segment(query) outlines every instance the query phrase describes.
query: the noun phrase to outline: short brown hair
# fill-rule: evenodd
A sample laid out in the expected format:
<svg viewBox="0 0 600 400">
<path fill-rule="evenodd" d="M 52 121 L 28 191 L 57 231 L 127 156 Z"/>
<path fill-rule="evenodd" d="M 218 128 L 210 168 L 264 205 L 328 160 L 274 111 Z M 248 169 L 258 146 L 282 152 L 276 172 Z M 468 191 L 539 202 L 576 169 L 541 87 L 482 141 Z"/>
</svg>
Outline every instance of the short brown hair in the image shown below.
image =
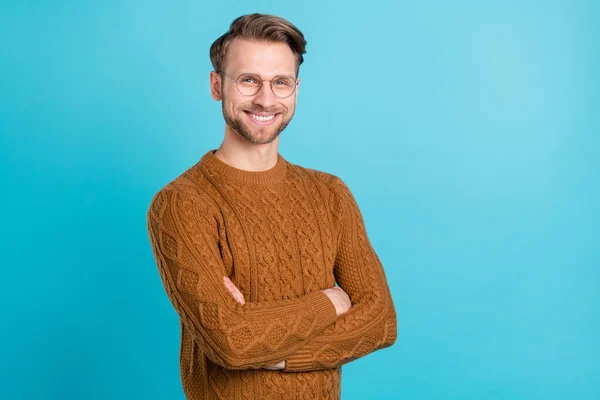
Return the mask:
<svg viewBox="0 0 600 400">
<path fill-rule="evenodd" d="M 300 66 L 304 60 L 302 55 L 306 53 L 305 47 L 307 43 L 301 31 L 288 21 L 280 17 L 272 15 L 254 13 L 241 16 L 233 21 L 228 32 L 219 37 L 211 46 L 210 51 L 210 58 L 215 71 L 223 71 L 225 65 L 225 61 L 229 44 L 237 37 L 260 41 L 279 42 L 286 43 L 290 48 L 296 57 L 296 74 L 298 74 Z"/>
</svg>

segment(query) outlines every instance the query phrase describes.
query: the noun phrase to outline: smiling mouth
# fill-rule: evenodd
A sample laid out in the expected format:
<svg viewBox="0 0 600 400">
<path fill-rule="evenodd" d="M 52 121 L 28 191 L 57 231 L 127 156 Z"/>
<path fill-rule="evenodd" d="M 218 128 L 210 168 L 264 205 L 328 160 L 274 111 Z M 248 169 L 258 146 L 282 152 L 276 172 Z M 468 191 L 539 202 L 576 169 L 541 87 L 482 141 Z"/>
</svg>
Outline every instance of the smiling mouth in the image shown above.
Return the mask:
<svg viewBox="0 0 600 400">
<path fill-rule="evenodd" d="M 269 125 L 276 119 L 279 114 L 277 113 L 262 115 L 255 114 L 248 111 L 244 111 L 245 114 L 255 123 L 261 125 Z"/>
</svg>

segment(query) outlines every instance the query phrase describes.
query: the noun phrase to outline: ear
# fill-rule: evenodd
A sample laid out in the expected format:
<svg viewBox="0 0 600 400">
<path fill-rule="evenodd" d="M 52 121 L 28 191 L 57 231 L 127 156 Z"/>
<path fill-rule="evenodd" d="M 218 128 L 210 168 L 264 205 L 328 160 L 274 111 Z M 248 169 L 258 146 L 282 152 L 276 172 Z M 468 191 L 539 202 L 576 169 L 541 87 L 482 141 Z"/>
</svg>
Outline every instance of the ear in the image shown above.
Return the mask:
<svg viewBox="0 0 600 400">
<path fill-rule="evenodd" d="M 298 76 L 297 81 L 297 85 L 295 93 L 296 98 L 297 97 L 300 86 L 300 79 Z"/>
<path fill-rule="evenodd" d="M 221 78 L 222 78 L 220 74 L 214 71 L 210 71 L 210 81 L 211 95 L 214 100 L 218 101 L 222 100 L 221 85 Z"/>
</svg>

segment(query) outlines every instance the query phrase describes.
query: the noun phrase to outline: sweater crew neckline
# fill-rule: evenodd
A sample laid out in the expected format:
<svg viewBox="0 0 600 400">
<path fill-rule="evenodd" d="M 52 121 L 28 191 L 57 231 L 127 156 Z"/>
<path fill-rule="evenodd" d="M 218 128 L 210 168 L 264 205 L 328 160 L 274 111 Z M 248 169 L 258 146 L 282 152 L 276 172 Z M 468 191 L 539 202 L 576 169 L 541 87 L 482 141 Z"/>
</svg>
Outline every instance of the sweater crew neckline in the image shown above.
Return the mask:
<svg viewBox="0 0 600 400">
<path fill-rule="evenodd" d="M 282 181 L 286 173 L 286 167 L 287 161 L 278 153 L 278 157 L 276 165 L 268 170 L 260 171 L 252 171 L 240 169 L 232 166 L 226 163 L 215 156 L 216 148 L 204 154 L 200 160 L 199 165 L 206 170 L 211 173 L 227 180 L 232 180 L 249 184 L 270 184 Z"/>
</svg>

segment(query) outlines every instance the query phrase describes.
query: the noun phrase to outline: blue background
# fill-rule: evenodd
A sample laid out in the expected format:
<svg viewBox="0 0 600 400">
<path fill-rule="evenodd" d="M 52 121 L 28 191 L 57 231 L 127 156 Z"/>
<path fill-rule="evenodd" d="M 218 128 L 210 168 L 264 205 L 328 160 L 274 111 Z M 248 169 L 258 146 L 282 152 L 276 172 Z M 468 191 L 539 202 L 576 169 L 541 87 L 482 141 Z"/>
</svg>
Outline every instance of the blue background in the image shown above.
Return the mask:
<svg viewBox="0 0 600 400">
<path fill-rule="evenodd" d="M 599 2 L 587 1 L 397 1 L 354 3 L 339 1 L 170 2 L 168 1 L 17 1 L 0 5 L 0 104 L 2 211 L 2 329 L 0 399 L 183 399 L 179 376 L 179 321 L 162 287 L 149 244 L 145 218 L 150 199 L 155 192 L 221 143 L 224 127 L 220 107 L 209 95 L 209 46 L 237 16 L 254 11 L 286 16 L 303 31 L 308 41 L 296 116 L 281 138 L 280 153 L 293 163 L 337 174 L 349 185 L 361 207 L 370 239 L 386 269 L 398 313 L 398 343 L 343 367 L 343 399 L 600 399 L 600 303 L 599 292 L 600 242 L 600 59 Z"/>
</svg>

